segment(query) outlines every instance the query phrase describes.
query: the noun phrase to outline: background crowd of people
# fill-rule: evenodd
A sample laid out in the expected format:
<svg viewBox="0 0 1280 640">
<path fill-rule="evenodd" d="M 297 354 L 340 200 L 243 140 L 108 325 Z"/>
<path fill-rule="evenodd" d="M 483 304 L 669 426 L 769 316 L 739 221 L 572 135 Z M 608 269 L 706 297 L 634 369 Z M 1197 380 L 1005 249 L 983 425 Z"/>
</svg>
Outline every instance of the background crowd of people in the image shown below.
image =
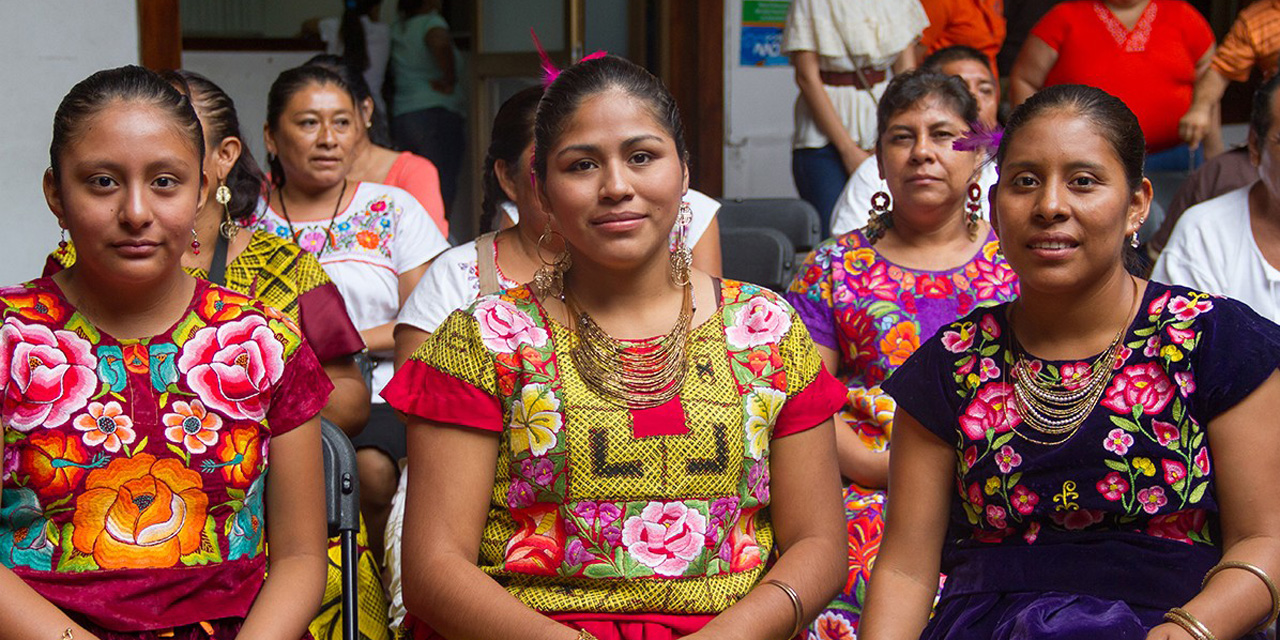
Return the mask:
<svg viewBox="0 0 1280 640">
<path fill-rule="evenodd" d="M 0 592 L 0 638 L 340 638 L 341 554 L 323 538 L 320 421 L 337 425 L 357 448 L 362 512 L 357 573 L 362 637 L 649 640 L 731 638 L 1020 640 L 1034 638 L 1263 639 L 1280 612 L 1280 497 L 1262 489 L 1280 482 L 1280 281 L 1280 78 L 1268 20 L 1280 19 L 1280 0 L 1260 0 L 1244 10 L 1219 48 L 1205 19 L 1184 0 L 1066 0 L 1031 27 L 1004 81 L 997 62 L 1007 28 L 999 4 L 983 0 L 792 0 L 784 40 L 798 83 L 792 168 L 798 192 L 817 209 L 828 237 L 804 259 L 784 292 L 722 277 L 717 201 L 691 187 L 685 122 L 671 92 L 647 69 L 615 55 L 593 54 L 510 96 L 496 113 L 484 161 L 481 236 L 451 248 L 448 228 L 464 143 L 458 56 L 435 1 L 401 0 L 394 28 L 379 24 L 377 3 L 349 0 L 343 18 L 314 24 L 330 51 L 279 75 L 268 93 L 264 169 L 249 151 L 234 101 L 211 77 L 130 66 L 99 71 L 72 87 L 56 111 L 44 195 L 64 234 L 39 278 L 0 289 Z M 1223 89 L 1256 66 L 1267 76 L 1254 95 L 1246 147 L 1224 152 L 1218 120 Z M 1155 206 L 1151 172 L 1194 171 L 1147 244 L 1139 236 Z"/>
</svg>

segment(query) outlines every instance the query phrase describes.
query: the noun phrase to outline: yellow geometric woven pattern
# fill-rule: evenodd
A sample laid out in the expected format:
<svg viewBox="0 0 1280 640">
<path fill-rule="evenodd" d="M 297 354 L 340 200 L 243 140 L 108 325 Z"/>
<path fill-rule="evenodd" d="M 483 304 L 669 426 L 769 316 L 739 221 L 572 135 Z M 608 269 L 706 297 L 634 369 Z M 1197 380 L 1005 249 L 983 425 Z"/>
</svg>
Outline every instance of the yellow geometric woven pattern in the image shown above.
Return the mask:
<svg viewBox="0 0 1280 640">
<path fill-rule="evenodd" d="M 724 280 L 722 310 L 690 332 L 686 377 L 678 397 L 686 417 L 683 432 L 635 437 L 633 411 L 594 394 L 582 380 L 568 354 L 578 339 L 569 329 L 548 319 L 524 287 L 479 299 L 471 308 L 453 313 L 412 357 L 500 399 L 504 426 L 487 524 L 481 541 L 479 566 L 525 604 L 539 611 L 714 613 L 731 606 L 757 583 L 775 543 L 768 512 L 768 441 L 785 400 L 805 389 L 820 371 L 821 360 L 798 316 L 782 298 L 753 286 Z M 661 548 L 639 539 L 644 523 L 685 528 L 685 534 Z"/>
</svg>

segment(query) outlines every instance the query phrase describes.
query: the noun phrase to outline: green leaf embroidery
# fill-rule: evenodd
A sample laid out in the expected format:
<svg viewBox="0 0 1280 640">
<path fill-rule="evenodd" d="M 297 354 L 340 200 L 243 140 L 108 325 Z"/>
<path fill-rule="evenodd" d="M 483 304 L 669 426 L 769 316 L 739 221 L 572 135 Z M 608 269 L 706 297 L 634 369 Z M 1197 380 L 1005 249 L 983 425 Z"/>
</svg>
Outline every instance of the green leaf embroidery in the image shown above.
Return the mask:
<svg viewBox="0 0 1280 640">
<path fill-rule="evenodd" d="M 190 455 L 183 449 L 171 443 L 166 443 L 166 448 L 181 458 L 188 467 L 190 466 Z"/>
<path fill-rule="evenodd" d="M 222 561 L 222 555 L 217 543 L 214 520 L 213 516 L 207 516 L 199 547 L 191 553 L 181 556 L 180 561 L 186 566 L 203 565 Z"/>
<path fill-rule="evenodd" d="M 1116 415 L 1109 415 L 1110 419 L 1112 423 L 1126 431 L 1136 433 L 1140 431 L 1139 425 L 1132 421 Z"/>
<path fill-rule="evenodd" d="M 140 441 L 136 445 L 129 454 L 129 457 L 133 457 L 143 450 L 144 450 L 149 440 L 149 436 L 144 436 L 144 438 Z"/>
<path fill-rule="evenodd" d="M 1118 461 L 1110 459 L 1105 459 L 1104 463 L 1107 467 L 1118 472 L 1128 473 L 1129 467 L 1127 463 L 1123 461 Z"/>
<path fill-rule="evenodd" d="M 1191 492 L 1187 502 L 1193 504 L 1201 501 L 1208 487 L 1209 482 L 1203 482 L 1195 487 Z"/>
<path fill-rule="evenodd" d="M 63 528 L 61 539 L 62 553 L 59 559 L 56 570 L 60 572 L 78 572 L 98 570 L 100 568 L 94 559 L 92 555 L 82 553 L 74 547 L 72 541 L 74 528 L 72 523 L 66 523 Z"/>
<path fill-rule="evenodd" d="M 1017 472 L 1008 477 L 1006 485 L 1006 488 L 1011 488 L 1017 485 L 1022 477 L 1022 472 Z"/>
</svg>

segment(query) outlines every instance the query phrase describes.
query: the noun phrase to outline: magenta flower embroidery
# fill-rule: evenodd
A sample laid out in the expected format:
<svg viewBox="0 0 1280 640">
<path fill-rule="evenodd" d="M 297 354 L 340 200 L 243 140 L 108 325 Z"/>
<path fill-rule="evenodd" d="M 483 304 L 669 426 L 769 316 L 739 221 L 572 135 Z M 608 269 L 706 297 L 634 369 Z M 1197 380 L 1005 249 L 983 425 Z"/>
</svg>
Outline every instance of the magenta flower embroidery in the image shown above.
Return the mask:
<svg viewBox="0 0 1280 640">
<path fill-rule="evenodd" d="M 1206 448 L 1201 448 L 1196 454 L 1193 461 L 1196 467 L 1198 468 L 1202 475 L 1208 475 L 1210 471 L 1210 460 L 1208 452 Z"/>
<path fill-rule="evenodd" d="M 1031 513 L 1039 501 L 1039 496 L 1027 488 L 1023 485 L 1016 485 L 1013 490 L 1013 494 L 1011 498 L 1011 504 L 1015 510 L 1024 515 Z"/>
<path fill-rule="evenodd" d="M 993 527 L 1001 529 L 1006 528 L 1006 512 L 1004 508 L 996 505 L 988 505 L 986 508 L 986 518 L 988 523 Z"/>
<path fill-rule="evenodd" d="M 1010 445 L 1004 445 L 995 456 L 995 460 L 1001 472 L 1007 474 L 1022 463 L 1022 456 L 1015 451 Z"/>
<path fill-rule="evenodd" d="M 511 303 L 501 299 L 491 298 L 478 303 L 473 312 L 473 316 L 477 319 L 482 341 L 487 347 L 499 353 L 515 353 L 521 345 L 527 344 L 536 349 L 544 346 L 549 338 L 547 330 L 537 325 L 530 316 Z"/>
<path fill-rule="evenodd" d="M 1160 413 L 1172 398 L 1174 385 L 1160 364 L 1153 362 L 1146 362 L 1125 367 L 1113 380 L 1100 404 L 1120 414 L 1129 414 L 1135 405 L 1141 405 L 1145 414 L 1152 415 Z"/>
<path fill-rule="evenodd" d="M 98 360 L 91 351 L 92 345 L 73 331 L 61 330 L 54 331 L 43 325 L 34 324 L 28 325 L 10 316 L 0 329 L 0 388 L 7 391 L 0 414 L 6 425 L 24 433 L 37 425 L 49 428 L 61 426 L 74 414 L 86 406 L 89 398 L 101 384 L 94 372 L 98 365 Z"/>
<path fill-rule="evenodd" d="M 298 240 L 298 244 L 302 249 L 311 253 L 317 253 L 324 248 L 326 237 L 324 232 L 317 230 L 310 230 L 301 234 Z"/>
<path fill-rule="evenodd" d="M 1079 388 L 1086 383 L 1091 372 L 1091 368 L 1089 363 L 1081 362 L 1075 362 L 1062 365 L 1060 372 L 1061 377 L 1064 388 L 1071 390 Z"/>
<path fill-rule="evenodd" d="M 187 376 L 187 382 L 206 407 L 234 419 L 261 420 L 266 417 L 271 398 L 270 390 L 281 378 L 284 372 L 284 347 L 262 316 L 252 315 L 220 325 L 201 328 L 183 345 L 177 368 Z"/>
<path fill-rule="evenodd" d="M 999 337 L 1001 332 L 998 324 L 992 314 L 985 314 L 980 320 L 979 324 L 985 339 L 991 340 Z"/>
<path fill-rule="evenodd" d="M 1171 296 L 1171 292 L 1167 291 L 1165 293 L 1150 303 L 1148 310 L 1149 315 L 1157 315 L 1163 312 L 1166 304 Z"/>
<path fill-rule="evenodd" d="M 1175 315 L 1179 320 L 1189 320 L 1212 309 L 1213 307 L 1212 301 L 1205 297 L 1193 294 L 1190 298 L 1179 296 L 1173 299 L 1168 305 L 1169 311 Z"/>
<path fill-rule="evenodd" d="M 1153 514 L 1157 512 L 1159 508 L 1167 504 L 1167 499 L 1165 495 L 1163 487 L 1156 486 L 1140 490 L 1137 495 L 1138 501 L 1146 513 Z"/>
<path fill-rule="evenodd" d="M 1106 450 L 1121 456 L 1125 455 L 1134 443 L 1134 438 L 1120 428 L 1116 428 L 1111 430 L 1104 440 L 1103 445 Z"/>
<path fill-rule="evenodd" d="M 1181 344 L 1195 337 L 1196 332 L 1190 329 L 1179 329 L 1172 326 L 1166 327 L 1166 332 L 1174 344 Z"/>
<path fill-rule="evenodd" d="M 1174 382 L 1178 385 L 1180 392 L 1183 397 L 1187 397 L 1196 390 L 1196 386 L 1193 373 L 1188 371 L 1180 371 L 1174 373 Z"/>
<path fill-rule="evenodd" d="M 1041 526 L 1039 522 L 1033 522 L 1024 533 L 1023 537 L 1027 544 L 1034 544 L 1038 536 Z"/>
<path fill-rule="evenodd" d="M 1012 404 L 1012 385 L 1004 382 L 991 382 L 981 388 L 959 418 L 961 428 L 965 435 L 972 440 L 984 440 L 988 429 L 992 430 L 995 434 L 1006 432 L 1020 424 L 1021 420 Z"/>
<path fill-rule="evenodd" d="M 1187 477 L 1187 471 L 1185 466 L 1181 463 L 1167 459 L 1162 459 L 1161 463 L 1164 474 L 1165 482 L 1171 485 Z"/>
<path fill-rule="evenodd" d="M 953 353 L 960 353 L 965 351 L 972 347 L 974 336 L 972 324 L 966 323 L 959 326 L 960 331 L 954 331 L 948 330 L 943 333 L 942 340 L 944 347 L 949 351 Z"/>
<path fill-rule="evenodd" d="M 1113 471 L 1096 483 L 1097 490 L 1102 494 L 1104 498 L 1110 501 L 1120 501 L 1124 494 L 1128 492 L 1130 486 L 1127 480 L 1118 473 Z"/>
<path fill-rule="evenodd" d="M 985 382 L 989 380 L 994 379 L 1000 376 L 1000 370 L 993 359 L 984 356 L 981 361 L 979 376 L 981 382 Z"/>
<path fill-rule="evenodd" d="M 1179 439 L 1179 431 L 1175 425 L 1155 419 L 1152 424 L 1158 443 L 1163 446 L 1169 447 L 1171 444 L 1175 446 Z"/>
</svg>

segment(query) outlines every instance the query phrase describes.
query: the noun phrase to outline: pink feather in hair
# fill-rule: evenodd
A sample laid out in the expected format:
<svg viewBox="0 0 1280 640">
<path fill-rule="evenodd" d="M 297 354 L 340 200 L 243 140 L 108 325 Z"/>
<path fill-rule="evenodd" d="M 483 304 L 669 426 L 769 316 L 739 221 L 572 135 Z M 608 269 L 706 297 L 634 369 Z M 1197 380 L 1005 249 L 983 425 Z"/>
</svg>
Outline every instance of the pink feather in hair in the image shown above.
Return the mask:
<svg viewBox="0 0 1280 640">
<path fill-rule="evenodd" d="M 541 67 L 543 71 L 543 86 L 550 86 L 556 79 L 561 71 L 555 65 L 542 45 L 534 30 L 531 27 L 530 32 L 541 62 Z M 599 50 L 585 56 L 579 62 L 595 59 L 602 58 L 608 55 L 605 50 Z"/>
</svg>

